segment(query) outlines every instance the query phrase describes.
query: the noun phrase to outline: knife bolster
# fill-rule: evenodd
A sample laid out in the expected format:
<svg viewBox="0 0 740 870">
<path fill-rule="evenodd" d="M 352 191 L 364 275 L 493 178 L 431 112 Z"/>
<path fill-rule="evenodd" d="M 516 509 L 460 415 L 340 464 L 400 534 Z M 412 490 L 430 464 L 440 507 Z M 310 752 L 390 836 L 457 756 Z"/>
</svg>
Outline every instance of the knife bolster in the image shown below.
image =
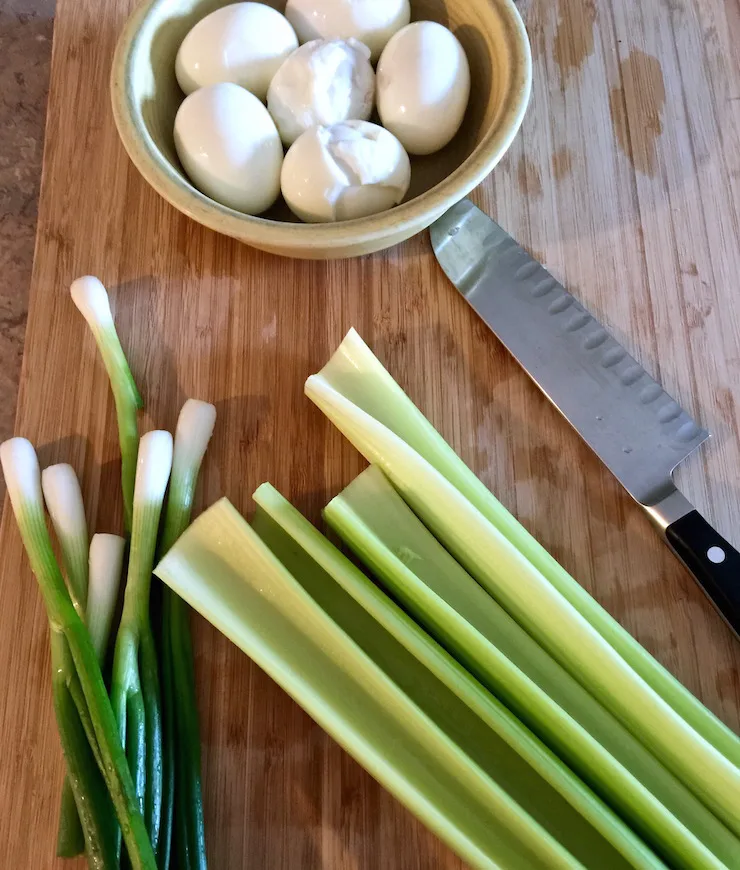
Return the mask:
<svg viewBox="0 0 740 870">
<path fill-rule="evenodd" d="M 664 532 L 672 525 L 695 510 L 694 506 L 677 489 L 673 489 L 667 496 L 654 505 L 649 506 L 643 505 L 648 514 L 660 531 Z"/>
</svg>

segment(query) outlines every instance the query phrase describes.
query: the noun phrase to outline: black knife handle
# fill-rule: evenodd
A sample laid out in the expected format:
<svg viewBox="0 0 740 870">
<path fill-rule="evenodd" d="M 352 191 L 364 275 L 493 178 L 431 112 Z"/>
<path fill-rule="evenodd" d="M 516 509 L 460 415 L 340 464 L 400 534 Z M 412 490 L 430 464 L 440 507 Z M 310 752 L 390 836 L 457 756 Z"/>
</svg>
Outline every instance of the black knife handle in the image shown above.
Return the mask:
<svg viewBox="0 0 740 870">
<path fill-rule="evenodd" d="M 705 593 L 736 634 L 740 637 L 740 554 L 696 511 L 692 511 L 667 527 L 665 534 L 671 547 L 690 570 Z"/>
</svg>

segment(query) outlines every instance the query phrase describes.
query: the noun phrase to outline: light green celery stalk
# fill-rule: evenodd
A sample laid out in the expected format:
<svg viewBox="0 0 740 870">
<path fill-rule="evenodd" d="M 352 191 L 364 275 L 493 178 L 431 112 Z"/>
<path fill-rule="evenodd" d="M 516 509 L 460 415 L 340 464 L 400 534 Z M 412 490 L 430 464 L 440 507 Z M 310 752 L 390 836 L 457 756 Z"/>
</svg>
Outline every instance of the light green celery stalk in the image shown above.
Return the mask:
<svg viewBox="0 0 740 870">
<path fill-rule="evenodd" d="M 14 438 L 0 446 L 0 458 L 12 506 L 29 560 L 43 597 L 50 624 L 55 710 L 69 777 L 84 832 L 89 865 L 100 870 L 116 867 L 116 845 L 118 833 L 111 807 L 112 802 L 135 870 L 156 870 L 155 859 L 137 803 L 133 785 L 119 741 L 113 714 L 90 636 L 74 606 L 54 557 L 44 515 L 39 466 L 33 446 L 26 439 Z"/>
<path fill-rule="evenodd" d="M 586 866 L 603 868 L 621 865 L 644 868 L 664 867 L 647 845 L 513 715 L 362 573 L 273 488 L 264 484 L 253 496 L 259 508 L 253 524 L 256 531 L 326 613 L 339 624 L 358 626 L 352 637 L 397 683 L 451 733 L 458 744 L 525 810 Z M 399 668 L 398 647 L 387 639 L 386 632 L 415 660 L 414 667 Z M 300 570 L 307 558 L 314 563 L 309 571 Z M 357 614 L 358 604 L 367 615 Z"/>
<path fill-rule="evenodd" d="M 318 381 L 335 390 L 387 427 L 433 466 L 481 512 L 542 574 L 660 696 L 692 727 L 736 765 L 740 767 L 740 739 L 707 709 L 592 598 L 504 507 L 455 453 L 403 391 L 355 331 L 351 330 L 322 372 L 308 383 L 307 392 L 311 397 L 314 384 Z"/>
<path fill-rule="evenodd" d="M 372 659 L 352 638 L 359 625 L 337 623 L 315 602 L 301 584 L 304 574 L 315 570 L 310 559 L 301 566 L 300 581 L 224 498 L 197 519 L 157 567 L 155 573 L 245 652 L 252 660 L 283 687 L 328 733 L 472 867 L 489 870 L 506 866 L 510 870 L 572 870 L 583 866 L 497 786 L 485 772 Z M 391 663 L 396 652 L 400 669 L 414 666 L 408 655 L 388 636 Z M 416 667 L 413 674 L 426 681 L 432 679 L 426 669 Z M 379 625 L 371 634 L 385 635 Z"/>
<path fill-rule="evenodd" d="M 740 851 L 740 841 L 620 723 L 518 625 L 450 555 L 416 517 L 377 468 L 370 467 L 327 506 L 324 515 L 329 524 L 413 616 L 464 665 L 628 821 L 649 842 L 676 867 L 698 868 L 733 866 Z"/>
<path fill-rule="evenodd" d="M 116 639 L 111 685 L 111 700 L 122 744 L 125 748 L 137 795 L 140 801 L 151 843 L 156 855 L 159 850 L 163 789 L 162 708 L 156 649 L 150 621 L 150 591 L 160 517 L 172 466 L 173 442 L 171 434 L 165 431 L 152 431 L 142 437 L 138 452 L 129 561 L 122 616 Z"/>
<path fill-rule="evenodd" d="M 582 865 L 496 785 L 486 773 L 359 647 L 351 635 L 359 625 L 339 624 L 316 603 L 299 582 L 225 499 L 198 517 L 156 569 L 156 574 L 226 635 L 283 687 L 317 722 L 473 868 L 521 870 L 574 870 Z M 400 668 L 414 666 L 402 647 L 395 643 Z M 426 680 L 426 668 L 415 668 L 414 674 Z M 309 559 L 300 572 L 314 570 Z"/>
<path fill-rule="evenodd" d="M 132 375 L 117 334 L 110 307 L 108 295 L 102 283 L 96 277 L 86 276 L 74 281 L 71 287 L 71 295 L 75 304 L 85 318 L 94 337 L 109 377 L 116 407 L 122 463 L 122 487 L 126 530 L 131 533 L 135 476 L 139 439 L 138 434 L 137 411 L 143 407 L 143 402 Z"/>
<path fill-rule="evenodd" d="M 162 602 L 162 665 L 164 744 L 164 790 L 159 865 L 164 870 L 170 867 L 173 824 L 175 829 L 180 867 L 184 870 L 206 870 L 206 856 L 202 792 L 200 739 L 189 609 L 182 599 L 165 585 Z M 168 552 L 190 523 L 194 496 L 201 465 L 215 426 L 216 410 L 210 403 L 189 399 L 182 408 L 175 433 L 173 466 L 159 550 L 160 559 Z"/>
<path fill-rule="evenodd" d="M 695 730 L 686 720 L 643 680 L 595 628 L 510 540 L 482 515 L 461 492 L 400 437 L 337 390 L 328 380 L 319 375 L 308 380 L 306 392 L 368 460 L 378 465 L 416 513 L 455 557 L 544 648 L 634 733 L 670 769 L 736 834 L 740 833 L 740 769 Z"/>
<path fill-rule="evenodd" d="M 42 492 L 61 548 L 68 589 L 77 612 L 84 618 L 88 591 L 88 532 L 79 482 L 73 468 L 65 463 L 45 468 L 41 476 Z M 84 834 L 80 822 L 72 789 L 69 780 L 65 778 L 62 792 L 58 830 L 57 851 L 58 857 L 73 857 L 82 853 L 85 847 Z"/>
</svg>

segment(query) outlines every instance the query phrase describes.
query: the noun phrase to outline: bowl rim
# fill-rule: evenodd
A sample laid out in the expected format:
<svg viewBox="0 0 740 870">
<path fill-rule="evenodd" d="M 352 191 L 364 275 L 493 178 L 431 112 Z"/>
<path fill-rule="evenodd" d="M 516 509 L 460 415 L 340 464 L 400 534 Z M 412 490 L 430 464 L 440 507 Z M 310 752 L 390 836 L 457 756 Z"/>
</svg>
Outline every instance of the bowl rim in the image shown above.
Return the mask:
<svg viewBox="0 0 740 870">
<path fill-rule="evenodd" d="M 368 217 L 333 223 L 313 224 L 285 222 L 244 214 L 212 200 L 186 181 L 164 156 L 146 127 L 133 94 L 133 77 L 129 72 L 132 60 L 144 36 L 144 25 L 154 9 L 168 0 L 141 0 L 126 21 L 117 42 L 111 71 L 110 86 L 113 115 L 119 136 L 129 157 L 145 180 L 168 202 L 187 216 L 208 228 L 262 248 L 308 251 L 315 248 L 337 251 L 358 242 L 368 246 L 390 237 L 408 237 L 425 228 L 449 208 L 468 194 L 486 178 L 509 148 L 521 126 L 529 103 L 532 87 L 532 59 L 530 43 L 522 18 L 513 0 L 487 0 L 500 10 L 505 28 L 512 38 L 510 42 L 512 77 L 503 110 L 494 129 L 487 131 L 474 150 L 456 170 L 432 188 L 390 210 Z"/>
</svg>

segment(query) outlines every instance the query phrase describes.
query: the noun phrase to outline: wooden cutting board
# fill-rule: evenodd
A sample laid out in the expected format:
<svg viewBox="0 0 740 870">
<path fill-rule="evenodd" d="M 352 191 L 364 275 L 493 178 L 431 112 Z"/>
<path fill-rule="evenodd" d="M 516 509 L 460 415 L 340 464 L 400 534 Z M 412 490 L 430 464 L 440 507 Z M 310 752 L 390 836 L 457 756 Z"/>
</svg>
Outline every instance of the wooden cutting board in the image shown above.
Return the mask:
<svg viewBox="0 0 740 870">
<path fill-rule="evenodd" d="M 363 462 L 302 395 L 303 380 L 323 364 L 349 327 L 354 325 L 449 441 L 514 513 L 621 622 L 732 728 L 740 729 L 740 646 L 636 508 L 445 281 L 423 236 L 383 255 L 346 262 L 304 263 L 269 257 L 202 229 L 170 208 L 142 182 L 117 141 L 108 100 L 108 74 L 116 38 L 131 0 L 58 0 L 42 198 L 17 431 L 37 443 L 43 464 L 68 460 L 81 474 L 91 530 L 120 531 L 119 469 L 112 400 L 92 342 L 67 293 L 71 280 L 84 272 L 99 275 L 112 291 L 119 329 L 147 404 L 143 427 L 171 427 L 186 396 L 213 400 L 220 416 L 199 499 L 200 507 L 224 494 L 248 514 L 253 488 L 268 479 L 315 521 L 326 501 L 362 469 Z M 476 199 L 585 301 L 717 437 L 680 472 L 685 491 L 731 541 L 740 545 L 740 317 L 737 300 L 740 265 L 740 13 L 734 0 L 559 0 L 526 0 L 520 4 L 531 34 L 535 61 L 534 96 L 522 133 Z M 206 808 L 211 866 L 217 870 L 428 870 L 461 864 L 331 741 L 310 719 L 235 648 L 197 618 L 196 648 L 203 728 Z M 15 868 L 57 868 L 53 855 L 62 764 L 50 698 L 46 619 L 9 510 L 2 519 L 0 615 L 0 865 Z"/>
</svg>

